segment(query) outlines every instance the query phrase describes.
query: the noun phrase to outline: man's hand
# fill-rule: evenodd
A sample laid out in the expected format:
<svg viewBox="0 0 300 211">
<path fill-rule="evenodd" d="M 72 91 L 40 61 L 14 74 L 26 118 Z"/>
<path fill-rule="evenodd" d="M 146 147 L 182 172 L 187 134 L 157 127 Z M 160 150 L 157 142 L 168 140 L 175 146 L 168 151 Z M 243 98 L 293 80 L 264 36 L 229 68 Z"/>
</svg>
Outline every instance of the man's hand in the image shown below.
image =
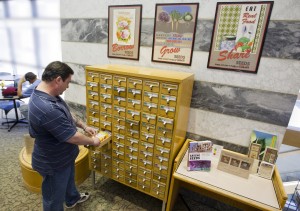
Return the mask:
<svg viewBox="0 0 300 211">
<path fill-rule="evenodd" d="M 96 147 L 100 145 L 100 140 L 96 137 L 92 137 L 94 144 L 93 142 L 93 146 L 97 146 Z"/>
<path fill-rule="evenodd" d="M 94 136 L 97 134 L 97 130 L 94 129 L 94 128 L 87 126 L 84 131 L 89 134 L 89 135 Z"/>
</svg>

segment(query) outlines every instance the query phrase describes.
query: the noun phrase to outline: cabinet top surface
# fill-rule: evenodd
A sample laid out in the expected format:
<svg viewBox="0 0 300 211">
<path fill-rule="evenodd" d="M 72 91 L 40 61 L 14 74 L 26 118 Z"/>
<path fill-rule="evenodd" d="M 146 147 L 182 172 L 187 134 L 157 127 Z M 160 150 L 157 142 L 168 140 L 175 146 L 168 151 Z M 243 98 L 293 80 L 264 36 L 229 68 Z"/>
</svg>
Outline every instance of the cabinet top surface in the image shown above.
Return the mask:
<svg viewBox="0 0 300 211">
<path fill-rule="evenodd" d="M 128 76 L 132 76 L 146 78 L 151 78 L 159 80 L 170 80 L 175 82 L 179 82 L 187 78 L 194 77 L 194 74 L 192 73 L 175 71 L 152 68 L 134 66 L 122 65 L 95 65 L 91 66 L 86 66 L 86 70 L 98 71 L 115 74 L 124 74 Z"/>
</svg>

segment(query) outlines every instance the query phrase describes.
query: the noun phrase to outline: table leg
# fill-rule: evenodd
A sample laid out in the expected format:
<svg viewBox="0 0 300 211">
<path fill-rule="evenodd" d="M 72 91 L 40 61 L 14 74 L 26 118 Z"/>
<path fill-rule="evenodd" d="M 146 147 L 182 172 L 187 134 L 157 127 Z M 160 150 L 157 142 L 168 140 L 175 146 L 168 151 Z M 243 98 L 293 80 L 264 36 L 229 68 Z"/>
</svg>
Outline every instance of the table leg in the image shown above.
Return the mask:
<svg viewBox="0 0 300 211">
<path fill-rule="evenodd" d="M 174 205 L 177 197 L 178 196 L 179 186 L 180 181 L 175 178 L 174 177 L 173 175 L 172 177 L 168 198 L 167 204 L 167 208 L 166 210 L 168 211 L 173 210 Z"/>
<path fill-rule="evenodd" d="M 92 188 L 95 189 L 95 171 L 92 170 Z"/>
</svg>

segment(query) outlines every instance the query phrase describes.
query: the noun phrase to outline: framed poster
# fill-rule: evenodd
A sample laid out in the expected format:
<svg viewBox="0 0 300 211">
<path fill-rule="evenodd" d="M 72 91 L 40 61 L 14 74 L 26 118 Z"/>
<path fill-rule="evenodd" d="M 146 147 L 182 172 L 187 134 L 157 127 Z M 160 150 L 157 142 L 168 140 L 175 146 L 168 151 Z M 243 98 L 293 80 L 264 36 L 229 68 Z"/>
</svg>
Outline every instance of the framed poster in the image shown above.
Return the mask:
<svg viewBox="0 0 300 211">
<path fill-rule="evenodd" d="M 185 65 L 191 65 L 192 59 L 196 25 L 197 25 L 198 11 L 199 3 L 179 3 L 175 4 L 156 4 L 153 41 L 152 56 L 152 61 Z"/>
<path fill-rule="evenodd" d="M 138 60 L 139 58 L 140 39 L 141 31 L 141 25 L 142 5 L 120 5 L 116 6 L 109 6 L 108 9 L 108 57 L 113 58 L 127 59 Z"/>
<path fill-rule="evenodd" d="M 209 68 L 220 69 L 253 73 L 257 73 L 266 32 L 268 25 L 273 5 L 273 1 L 267 1 L 263 2 L 217 2 L 213 33 L 212 38 L 207 67 Z"/>
</svg>

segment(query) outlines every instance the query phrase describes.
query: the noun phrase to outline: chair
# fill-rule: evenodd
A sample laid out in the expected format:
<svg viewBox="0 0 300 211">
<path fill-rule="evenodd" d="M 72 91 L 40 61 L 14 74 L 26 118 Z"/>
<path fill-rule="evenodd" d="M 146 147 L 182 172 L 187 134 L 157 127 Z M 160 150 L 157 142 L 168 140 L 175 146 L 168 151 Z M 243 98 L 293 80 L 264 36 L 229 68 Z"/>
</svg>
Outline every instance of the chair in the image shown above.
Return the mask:
<svg viewBox="0 0 300 211">
<path fill-rule="evenodd" d="M 5 101 L 0 101 L 0 109 L 2 109 L 4 111 L 6 119 L 6 122 L 2 122 L 2 126 L 3 124 L 7 124 L 9 129 L 9 123 L 8 118 L 7 116 L 9 112 L 13 109 L 14 109 L 14 105 L 13 101 L 7 100 L 3 100 Z M 20 102 L 16 101 L 16 105 L 18 109 L 20 106 Z M 2 116 L 3 118 L 3 115 Z"/>
</svg>

